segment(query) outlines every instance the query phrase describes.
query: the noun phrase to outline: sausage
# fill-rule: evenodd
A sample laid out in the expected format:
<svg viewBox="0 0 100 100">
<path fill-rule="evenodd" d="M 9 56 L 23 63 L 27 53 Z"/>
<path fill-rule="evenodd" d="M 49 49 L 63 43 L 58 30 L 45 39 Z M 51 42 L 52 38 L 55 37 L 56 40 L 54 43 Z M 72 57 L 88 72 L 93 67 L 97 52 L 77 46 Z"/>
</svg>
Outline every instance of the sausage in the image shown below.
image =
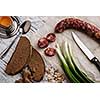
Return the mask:
<svg viewBox="0 0 100 100">
<path fill-rule="evenodd" d="M 50 42 L 54 42 L 56 39 L 56 35 L 53 33 L 49 33 L 48 35 L 47 33 L 46 39 Z"/>
<path fill-rule="evenodd" d="M 60 33 L 67 29 L 76 29 L 76 30 L 84 32 L 88 34 L 89 36 L 94 37 L 97 39 L 100 39 L 100 29 L 95 26 L 91 24 L 76 18 L 67 18 L 63 20 L 62 20 L 58 23 L 57 24 L 55 27 L 55 32 Z"/>
<path fill-rule="evenodd" d="M 41 37 L 38 41 L 38 47 L 43 48 L 47 47 L 48 45 L 48 41 L 44 36 L 42 39 Z"/>
<path fill-rule="evenodd" d="M 50 56 L 50 57 L 55 55 L 56 51 L 54 48 L 49 48 L 51 47 L 47 48 L 46 48 L 44 52 L 46 54 L 44 55 Z"/>
</svg>

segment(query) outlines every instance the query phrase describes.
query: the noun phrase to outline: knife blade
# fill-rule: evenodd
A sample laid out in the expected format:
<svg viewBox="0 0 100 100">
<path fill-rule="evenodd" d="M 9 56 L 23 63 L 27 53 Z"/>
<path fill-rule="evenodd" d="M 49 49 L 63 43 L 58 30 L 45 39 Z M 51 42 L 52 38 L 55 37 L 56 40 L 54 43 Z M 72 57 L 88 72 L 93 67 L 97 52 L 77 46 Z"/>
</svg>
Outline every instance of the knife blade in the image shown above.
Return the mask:
<svg viewBox="0 0 100 100">
<path fill-rule="evenodd" d="M 74 32 L 72 32 L 72 36 L 74 40 L 78 46 L 83 52 L 91 62 L 95 64 L 98 70 L 100 71 L 100 62 L 97 58 L 97 57 L 94 56 L 94 55 L 85 45 Z"/>
</svg>

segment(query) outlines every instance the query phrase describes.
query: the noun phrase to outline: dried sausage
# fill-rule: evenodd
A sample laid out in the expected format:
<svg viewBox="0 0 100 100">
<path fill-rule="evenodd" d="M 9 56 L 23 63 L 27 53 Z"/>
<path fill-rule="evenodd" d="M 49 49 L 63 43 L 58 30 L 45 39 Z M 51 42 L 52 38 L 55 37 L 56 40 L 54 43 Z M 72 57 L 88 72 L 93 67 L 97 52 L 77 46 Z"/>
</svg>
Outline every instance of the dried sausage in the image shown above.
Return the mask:
<svg viewBox="0 0 100 100">
<path fill-rule="evenodd" d="M 50 42 L 54 42 L 56 39 L 56 37 L 54 33 L 49 33 L 46 37 L 46 39 Z"/>
<path fill-rule="evenodd" d="M 47 56 L 54 56 L 56 52 L 57 51 L 53 48 L 46 48 L 44 52 Z"/>
<path fill-rule="evenodd" d="M 58 23 L 55 27 L 55 32 L 61 33 L 62 32 L 66 29 L 71 29 L 69 28 L 75 29 L 79 31 L 85 32 L 86 33 L 90 36 L 94 37 L 98 39 L 100 39 L 100 29 L 93 25 L 89 23 L 76 18 L 67 18 L 63 20 Z"/>
<path fill-rule="evenodd" d="M 38 45 L 40 48 L 44 48 L 48 46 L 48 41 L 44 36 L 42 39 L 41 37 L 38 41 Z"/>
</svg>

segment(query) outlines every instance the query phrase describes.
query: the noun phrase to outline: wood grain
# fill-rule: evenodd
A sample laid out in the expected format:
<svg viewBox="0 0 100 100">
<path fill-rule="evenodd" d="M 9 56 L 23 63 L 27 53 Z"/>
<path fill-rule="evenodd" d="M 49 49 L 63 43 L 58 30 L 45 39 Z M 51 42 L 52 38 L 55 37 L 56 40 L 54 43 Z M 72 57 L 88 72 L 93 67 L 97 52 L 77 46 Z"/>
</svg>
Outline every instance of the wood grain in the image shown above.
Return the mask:
<svg viewBox="0 0 100 100">
<path fill-rule="evenodd" d="M 37 16 L 24 16 L 20 17 L 22 21 L 26 19 L 28 19 L 32 21 L 32 27 L 31 29 L 26 36 L 28 37 L 31 42 L 32 46 L 39 51 L 45 61 L 46 65 L 46 66 L 50 66 L 57 67 L 60 71 L 62 74 L 63 72 L 60 65 L 57 55 L 53 57 L 48 57 L 44 55 L 44 50 L 37 47 L 37 40 L 41 37 L 43 37 L 47 35 L 48 33 L 53 32 L 54 32 L 54 28 L 57 22 L 58 22 L 62 19 L 66 18 L 66 16 Z M 72 44 L 74 53 L 78 63 L 79 63 L 80 68 L 86 71 L 89 76 L 93 78 L 96 82 L 100 82 L 100 74 L 96 68 L 95 65 L 91 64 L 90 62 L 82 52 L 77 46 L 74 42 L 72 38 L 71 33 L 73 31 L 77 32 L 76 33 L 80 38 L 86 45 L 99 59 L 100 61 L 100 44 L 81 32 L 80 32 L 73 30 L 67 30 L 60 34 L 56 34 L 57 38 L 57 41 L 59 41 L 59 43 L 63 43 L 62 42 L 67 40 L 68 41 Z M 20 76 L 20 74 L 17 75 L 12 77 L 12 76 L 7 75 L 4 71 L 6 64 L 4 62 L 0 61 L 0 82 L 14 82 L 14 80 L 19 78 Z M 98 27 L 100 27 L 100 17 L 92 16 L 71 16 L 72 17 L 76 17 L 86 21 L 94 24 Z M 1 49 L 3 49 L 9 45 L 13 39 L 14 37 L 13 38 L 8 40 L 0 39 L 0 43 L 1 47 L 0 47 L 0 51 L 2 51 Z M 4 59 L 7 63 L 8 62 L 12 54 L 11 51 L 15 52 L 14 51 L 15 49 L 15 45 L 10 52 L 8 54 Z M 56 42 L 53 43 L 48 46 L 55 47 Z M 71 17 L 69 16 L 67 16 L 67 17 Z M 43 81 L 45 81 L 44 79 Z M 16 43 L 17 45 L 17 42 Z"/>
</svg>

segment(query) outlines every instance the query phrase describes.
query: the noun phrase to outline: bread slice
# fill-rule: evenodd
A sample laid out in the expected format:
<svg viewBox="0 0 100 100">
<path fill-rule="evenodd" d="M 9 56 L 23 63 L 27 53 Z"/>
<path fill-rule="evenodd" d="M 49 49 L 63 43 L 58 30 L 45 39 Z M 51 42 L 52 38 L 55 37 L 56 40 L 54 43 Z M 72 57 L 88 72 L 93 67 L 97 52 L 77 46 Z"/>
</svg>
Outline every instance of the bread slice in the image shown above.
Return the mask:
<svg viewBox="0 0 100 100">
<path fill-rule="evenodd" d="M 18 73 L 18 72 L 22 70 L 28 59 L 30 55 L 30 46 L 31 48 L 29 40 L 25 37 L 21 37 L 19 41 L 15 51 L 11 58 L 11 60 L 9 61 L 7 66 L 5 72 L 10 75 L 14 75 Z"/>
<path fill-rule="evenodd" d="M 25 79 L 28 79 L 31 83 L 33 80 L 38 82 L 41 81 L 45 73 L 45 65 L 43 60 L 40 54 L 37 50 L 32 47 L 29 41 L 26 37 L 21 37 L 19 41 L 15 51 L 13 55 L 8 63 L 8 64 L 6 68 L 5 72 L 10 75 L 14 75 L 21 71 L 22 71 L 22 75 L 23 73 L 22 77 L 23 81 L 21 80 L 23 82 L 29 82 Z M 32 74 L 27 75 L 29 74 L 26 72 L 30 72 Z M 25 70 L 24 72 L 24 67 L 25 69 L 26 67 L 27 71 Z M 31 79 L 29 77 L 30 75 Z M 28 69 L 27 67 L 28 65 Z"/>
<path fill-rule="evenodd" d="M 25 67 L 23 68 L 22 73 L 22 77 L 14 82 L 18 83 L 31 83 L 35 81 L 37 82 L 41 81 L 45 73 L 45 65 L 43 60 L 41 56 L 38 51 L 33 48 L 32 47 L 30 54 L 31 55 L 27 62 Z"/>
<path fill-rule="evenodd" d="M 32 53 L 31 58 L 27 64 L 28 65 L 30 69 L 32 74 L 33 80 L 39 82 L 37 81 L 41 81 L 45 73 L 45 65 L 43 60 L 40 54 L 36 49 L 32 48 Z"/>
</svg>

